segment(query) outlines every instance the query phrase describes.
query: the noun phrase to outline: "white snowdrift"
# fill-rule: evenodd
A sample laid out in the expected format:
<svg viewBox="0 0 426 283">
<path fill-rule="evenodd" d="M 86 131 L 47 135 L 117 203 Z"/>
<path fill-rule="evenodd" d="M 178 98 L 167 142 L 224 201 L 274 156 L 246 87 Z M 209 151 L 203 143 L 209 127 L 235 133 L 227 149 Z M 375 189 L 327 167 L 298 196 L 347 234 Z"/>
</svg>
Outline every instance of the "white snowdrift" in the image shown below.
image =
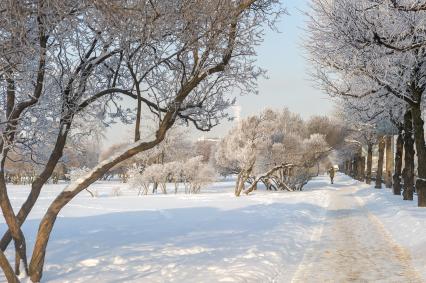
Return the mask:
<svg viewBox="0 0 426 283">
<path fill-rule="evenodd" d="M 284 193 L 274 193 L 259 191 L 252 195 L 235 198 L 232 193 L 233 181 L 216 183 L 199 195 L 170 194 L 137 197 L 136 193 L 117 183 L 99 182 L 89 188 L 98 192 L 99 198 L 92 198 L 84 191 L 64 209 L 57 222 L 49 245 L 43 282 L 290 282 L 303 259 L 306 250 L 319 238 L 331 193 L 338 185 L 330 186 L 326 177 L 319 177 L 309 183 L 304 192 Z M 413 262 L 426 279 L 425 247 L 426 243 L 426 210 L 416 208 L 414 202 L 404 202 L 387 190 L 377 190 L 340 175 L 338 179 L 346 186 L 359 186 L 356 195 L 383 224 L 397 242 L 412 252 Z M 52 199 L 63 189 L 65 185 L 50 185 L 45 188 L 37 205 L 24 226 L 30 250 L 32 246 L 39 221 Z M 14 185 L 10 192 L 14 207 L 18 208 L 29 191 L 28 187 Z M 109 193 L 120 185 L 122 196 L 114 197 Z M 6 226 L 1 218 L 0 232 L 4 233 Z M 7 254 L 13 256 L 10 249 Z"/>
</svg>

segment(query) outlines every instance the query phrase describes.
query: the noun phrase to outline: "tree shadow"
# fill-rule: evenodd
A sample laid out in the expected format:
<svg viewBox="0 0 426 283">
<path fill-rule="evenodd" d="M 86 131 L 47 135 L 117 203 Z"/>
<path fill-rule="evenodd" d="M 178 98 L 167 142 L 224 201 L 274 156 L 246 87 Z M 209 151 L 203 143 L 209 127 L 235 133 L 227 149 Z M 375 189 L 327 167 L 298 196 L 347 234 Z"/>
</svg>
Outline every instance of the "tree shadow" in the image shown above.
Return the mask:
<svg viewBox="0 0 426 283">
<path fill-rule="evenodd" d="M 325 213 L 323 207 L 305 202 L 296 203 L 265 203 L 229 210 L 225 210 L 209 207 L 198 207 L 143 211 L 109 213 L 101 215 L 82 217 L 62 217 L 58 218 L 48 247 L 43 281 L 61 282 L 68 278 L 84 278 L 85 282 L 97 280 L 114 282 L 121 281 L 148 282 L 165 282 L 170 275 L 177 282 L 201 282 L 206 274 L 216 279 L 230 276 L 244 281 L 247 277 L 262 280 L 284 268 L 295 268 L 303 256 L 310 237 L 310 229 L 322 223 L 319 216 Z M 23 227 L 25 235 L 35 235 L 40 220 L 28 220 Z M 34 237 L 28 237 L 28 245 L 30 251 L 34 243 Z M 284 261 L 286 266 L 280 266 Z"/>
</svg>

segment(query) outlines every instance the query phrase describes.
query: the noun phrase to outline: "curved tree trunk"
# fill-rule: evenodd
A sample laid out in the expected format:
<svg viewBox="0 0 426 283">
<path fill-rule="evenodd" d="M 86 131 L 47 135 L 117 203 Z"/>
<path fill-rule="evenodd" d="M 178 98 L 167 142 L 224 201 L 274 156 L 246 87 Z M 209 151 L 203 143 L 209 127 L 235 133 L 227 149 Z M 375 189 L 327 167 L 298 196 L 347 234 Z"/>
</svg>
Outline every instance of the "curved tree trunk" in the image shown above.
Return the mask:
<svg viewBox="0 0 426 283">
<path fill-rule="evenodd" d="M 377 189 L 381 189 L 382 187 L 382 179 L 384 160 L 385 145 L 385 141 L 384 137 L 380 137 L 379 140 L 379 154 L 377 172 L 376 177 L 376 181 L 375 188 Z"/>
<path fill-rule="evenodd" d="M 3 271 L 6 278 L 9 283 L 19 283 L 19 280 L 15 274 L 8 260 L 4 254 L 3 251 L 0 250 L 0 266 Z"/>
<path fill-rule="evenodd" d="M 41 190 L 44 185 L 49 179 L 53 172 L 58 162 L 62 156 L 65 145 L 70 128 L 70 123 L 64 123 L 61 128 L 56 140 L 54 149 L 53 150 L 49 157 L 49 159 L 45 166 L 43 170 L 35 179 L 31 185 L 31 189 L 30 193 L 18 212 L 17 217 L 19 224 L 22 225 L 26 219 L 30 212 L 34 206 L 40 194 Z M 0 250 L 4 251 L 12 240 L 11 234 L 9 230 L 3 236 L 0 242 Z"/>
<path fill-rule="evenodd" d="M 248 178 L 247 178 L 245 173 L 242 173 L 239 177 L 236 185 L 235 196 L 239 197 L 243 191 L 244 189 L 245 182 L 246 182 Z"/>
<path fill-rule="evenodd" d="M 24 235 L 22 231 L 18 220 L 15 215 L 8 195 L 4 173 L 4 171 L 0 171 L 0 204 L 1 210 L 7 226 L 10 230 L 11 235 L 14 241 L 15 247 L 15 261 L 16 259 L 15 268 L 15 273 L 19 276 L 20 272 L 19 268 L 21 260 L 23 262 L 26 274 L 28 274 L 28 268 L 26 250 L 26 243 Z"/>
<path fill-rule="evenodd" d="M 164 138 L 167 132 L 174 124 L 176 117 L 176 112 L 170 110 L 164 117 L 154 139 L 148 142 L 136 142 L 122 151 L 117 153 L 106 160 L 100 163 L 87 174 L 81 182 L 71 184 L 60 193 L 50 205 L 40 223 L 29 267 L 30 278 L 34 282 L 40 282 L 42 276 L 45 257 L 47 245 L 57 216 L 63 207 L 69 203 L 73 198 L 100 178 L 113 167 L 121 162 L 130 158 L 141 152 L 148 150 L 159 144 Z M 175 101 L 180 102 L 185 98 L 184 93 L 178 95 Z"/>
<path fill-rule="evenodd" d="M 403 135 L 401 131 L 398 135 L 396 143 L 395 162 L 395 171 L 393 177 L 393 191 L 394 195 L 401 195 L 401 184 L 402 164 L 403 150 L 404 144 Z"/>
<path fill-rule="evenodd" d="M 280 171 L 281 171 L 280 181 L 284 187 L 284 190 L 286 186 L 284 182 L 283 183 L 284 177 L 283 169 L 289 168 L 288 167 L 288 165 L 284 164 L 281 165 L 279 165 L 272 168 L 267 172 L 263 174 L 261 174 L 256 178 L 255 178 L 253 182 L 248 189 L 243 192 L 246 194 L 248 194 L 257 189 L 257 184 L 261 181 L 263 180 L 264 182 L 270 178 L 275 172 Z M 265 182 L 268 183 L 267 181 Z M 267 188 L 268 190 L 268 185 Z"/>
</svg>

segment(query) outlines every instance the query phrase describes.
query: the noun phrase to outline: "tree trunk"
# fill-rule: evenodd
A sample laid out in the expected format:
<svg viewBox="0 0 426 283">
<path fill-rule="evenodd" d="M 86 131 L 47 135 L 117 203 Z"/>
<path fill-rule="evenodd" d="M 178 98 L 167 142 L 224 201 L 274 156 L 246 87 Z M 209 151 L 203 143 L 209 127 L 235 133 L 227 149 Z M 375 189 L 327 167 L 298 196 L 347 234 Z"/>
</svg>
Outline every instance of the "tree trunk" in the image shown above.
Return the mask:
<svg viewBox="0 0 426 283">
<path fill-rule="evenodd" d="M 367 152 L 367 167 L 366 178 L 366 182 L 367 184 L 371 184 L 372 170 L 372 164 L 373 148 L 373 144 L 369 143 L 368 145 Z"/>
<path fill-rule="evenodd" d="M 426 207 L 426 148 L 424 132 L 424 122 L 422 118 L 421 105 L 419 103 L 411 107 L 412 111 L 412 117 L 413 121 L 414 133 L 417 155 L 418 163 L 418 177 L 416 183 L 416 189 L 418 196 L 418 207 Z M 421 96 L 418 98 L 421 99 Z"/>
<path fill-rule="evenodd" d="M 377 172 L 376 177 L 376 183 L 375 188 L 377 189 L 381 189 L 382 187 L 382 177 L 384 161 L 385 142 L 384 137 L 380 137 L 379 140 L 379 155 Z"/>
<path fill-rule="evenodd" d="M 360 146 L 357 153 L 356 158 L 356 179 L 360 181 L 364 181 L 365 168 L 364 170 L 365 164 L 363 164 L 362 149 L 362 147 Z M 365 163 L 365 158 L 364 161 Z"/>
<path fill-rule="evenodd" d="M 70 128 L 70 124 L 66 123 L 62 127 L 55 143 L 55 146 L 42 172 L 37 177 L 32 184 L 30 193 L 17 214 L 17 218 L 19 222 L 19 226 L 23 224 L 30 212 L 34 206 L 40 194 L 42 188 L 44 184 L 48 181 L 61 157 L 62 157 L 67 138 Z M 3 236 L 0 242 L 0 250 L 5 251 L 12 239 L 9 229 Z"/>
<path fill-rule="evenodd" d="M 385 140 L 386 144 L 386 171 L 385 180 L 386 188 L 392 188 L 392 180 L 393 152 L 393 148 L 392 150 L 393 144 L 393 137 L 389 135 L 390 136 L 386 136 Z"/>
<path fill-rule="evenodd" d="M 29 268 L 30 273 L 30 277 L 33 282 L 40 282 L 42 276 L 45 257 L 47 245 L 55 222 L 58 214 L 64 206 L 82 191 L 99 179 L 114 166 L 132 157 L 141 152 L 151 149 L 163 141 L 168 130 L 173 126 L 176 117 L 174 111 L 169 111 L 164 116 L 160 126 L 157 131 L 154 139 L 148 142 L 137 142 L 100 163 L 86 174 L 83 180 L 77 183 L 72 183 L 65 188 L 55 199 L 50 205 L 40 223 Z M 183 94 L 178 95 L 175 101 L 181 103 L 184 98 Z"/>
<path fill-rule="evenodd" d="M 359 158 L 358 153 L 354 156 L 353 163 L 353 168 L 354 166 L 353 172 L 354 170 L 353 174 L 353 178 L 357 180 L 358 180 L 358 173 L 359 175 L 358 170 Z"/>
<path fill-rule="evenodd" d="M 353 179 L 354 175 L 354 171 L 355 173 L 354 166 L 354 160 L 355 159 L 351 158 L 350 163 L 350 175 Z"/>
<path fill-rule="evenodd" d="M 24 235 L 22 231 L 18 220 L 15 215 L 11 204 L 8 195 L 4 173 L 4 171 L 0 171 L 0 205 L 2 213 L 8 228 L 14 241 L 15 247 L 15 257 L 16 261 L 15 266 L 15 272 L 18 276 L 20 273 L 19 268 L 21 260 L 23 262 L 26 274 L 28 274 L 28 270 L 26 250 L 26 243 Z"/>
<path fill-rule="evenodd" d="M 158 189 L 158 182 L 154 182 L 153 185 L 152 194 L 156 194 Z"/>
<path fill-rule="evenodd" d="M 8 260 L 4 254 L 3 251 L 0 250 L 0 266 L 3 271 L 6 278 L 9 283 L 19 283 L 19 280 L 15 274 Z"/>
<path fill-rule="evenodd" d="M 365 181 L 365 164 L 366 160 L 365 156 L 361 156 L 360 163 L 360 181 Z"/>
<path fill-rule="evenodd" d="M 393 177 L 393 191 L 394 195 L 401 195 L 401 182 L 402 164 L 403 150 L 404 144 L 403 135 L 401 131 L 398 135 L 396 143 L 395 164 L 395 171 Z"/>
<path fill-rule="evenodd" d="M 240 196 L 244 189 L 245 182 L 247 181 L 246 173 L 244 172 L 242 172 L 237 181 L 235 193 L 235 196 L 239 197 Z"/>
<path fill-rule="evenodd" d="M 403 200 L 413 200 L 414 175 L 414 160 L 415 156 L 414 145 L 414 141 L 412 135 L 413 129 L 412 120 L 412 116 L 411 111 L 407 111 L 404 117 L 404 151 L 405 149 L 404 164 L 405 166 L 403 170 L 404 187 L 403 196 Z"/>
<path fill-rule="evenodd" d="M 238 197 L 239 196 L 238 191 L 239 193 L 240 184 L 242 177 L 242 172 L 240 172 L 237 177 L 237 178 L 235 186 L 234 195 Z"/>
</svg>

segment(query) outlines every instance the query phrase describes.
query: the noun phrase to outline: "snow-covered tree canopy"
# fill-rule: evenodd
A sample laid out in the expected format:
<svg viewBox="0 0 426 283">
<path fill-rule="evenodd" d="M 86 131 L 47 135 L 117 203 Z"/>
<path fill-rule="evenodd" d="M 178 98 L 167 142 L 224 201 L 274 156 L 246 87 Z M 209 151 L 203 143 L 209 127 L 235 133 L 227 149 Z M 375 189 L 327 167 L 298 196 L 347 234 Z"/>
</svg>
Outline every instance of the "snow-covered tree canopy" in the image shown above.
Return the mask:
<svg viewBox="0 0 426 283">
<path fill-rule="evenodd" d="M 175 189 L 175 193 L 177 193 L 179 188 L 179 184 L 183 184 L 185 188 L 185 193 L 199 193 L 202 187 L 215 181 L 216 173 L 214 169 L 210 164 L 203 163 L 203 156 L 196 156 L 183 161 L 174 161 L 161 164 L 153 164 L 144 168 L 140 167 L 134 167 L 129 170 L 130 180 L 130 186 L 138 190 L 139 194 L 147 194 L 151 183 L 154 187 L 159 184 L 163 193 L 167 193 L 167 183 L 174 183 Z"/>
<path fill-rule="evenodd" d="M 0 1 L 0 108 L 1 156 L 0 193 L 5 196 L 0 204 L 10 230 L 3 240 L 1 246 L 3 251 L 13 238 L 15 242 L 18 265 L 21 259 L 33 282 L 40 282 L 48 238 L 58 213 L 70 200 L 117 164 L 141 152 L 153 148 L 163 140 L 168 130 L 178 121 L 192 124 L 200 130 L 209 130 L 227 117 L 226 110 L 235 101 L 229 94 L 235 90 L 247 95 L 256 91 L 256 79 L 265 72 L 255 66 L 255 48 L 262 40 L 263 30 L 266 25 L 272 26 L 276 17 L 283 12 L 278 0 L 198 1 L 94 1 L 90 0 L 76 1 L 49 0 L 24 2 L 16 1 Z M 28 270 L 24 237 L 20 227 L 33 207 L 43 185 L 47 182 L 60 159 L 70 136 L 83 134 L 96 127 L 101 127 L 117 119 L 127 123 L 136 120 L 135 143 L 119 151 L 97 165 L 71 185 L 55 199 L 42 221 Z M 44 164 L 32 184 L 31 194 L 16 217 L 7 197 L 7 186 L 3 179 L 5 161 L 10 151 L 17 149 L 28 160 L 37 158 L 36 162 Z M 157 127 L 149 138 L 141 140 L 140 131 L 141 112 L 146 110 L 157 117 Z M 49 148 L 46 154 L 40 147 Z"/>
<path fill-rule="evenodd" d="M 365 101 L 350 104 L 355 108 L 359 106 L 366 107 L 363 111 L 366 116 L 382 116 L 381 121 L 375 124 L 382 133 L 392 132 L 392 127 L 401 128 L 404 117 L 409 117 L 408 127 L 405 131 L 407 135 L 414 135 L 418 164 L 418 179 L 416 187 L 419 192 L 419 206 L 426 206 L 426 166 L 426 146 L 424 130 L 424 93 L 426 89 L 426 12 L 423 1 L 411 0 L 362 0 L 358 1 L 342 0 L 312 0 L 308 26 L 309 36 L 306 41 L 306 47 L 309 52 L 314 68 L 313 75 L 324 90 L 333 96 L 345 99 L 353 98 Z"/>
<path fill-rule="evenodd" d="M 326 135 L 318 132 L 310 132 L 305 121 L 302 120 L 300 116 L 292 113 L 287 109 L 279 111 L 267 109 L 256 116 L 251 116 L 241 121 L 238 126 L 230 131 L 220 143 L 216 153 L 216 165 L 220 173 L 231 174 L 239 174 L 236 190 L 236 195 L 240 194 L 244 187 L 244 183 L 258 175 L 271 170 L 276 167 L 279 169 L 288 169 L 288 167 L 299 167 L 308 169 L 312 167 L 330 151 L 330 146 L 326 140 Z M 324 126 L 330 127 L 331 123 Z M 282 173 L 281 179 L 285 177 Z M 276 169 L 270 172 L 275 173 Z M 280 183 L 285 183 L 282 179 Z M 313 126 L 310 130 L 314 130 Z M 285 189 L 289 189 L 287 185 Z"/>
</svg>

